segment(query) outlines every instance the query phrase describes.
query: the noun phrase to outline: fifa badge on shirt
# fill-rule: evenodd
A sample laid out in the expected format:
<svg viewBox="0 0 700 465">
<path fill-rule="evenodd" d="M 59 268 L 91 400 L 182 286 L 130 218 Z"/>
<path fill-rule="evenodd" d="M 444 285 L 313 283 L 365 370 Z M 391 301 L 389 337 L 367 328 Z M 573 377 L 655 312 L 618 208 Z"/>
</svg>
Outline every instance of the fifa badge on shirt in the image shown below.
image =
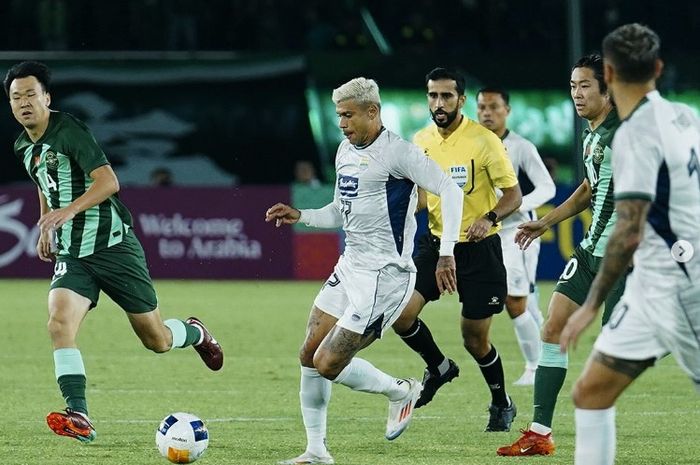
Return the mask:
<svg viewBox="0 0 700 465">
<path fill-rule="evenodd" d="M 457 166 L 452 166 L 449 168 L 450 176 L 460 188 L 463 188 L 467 183 L 468 178 L 468 174 L 467 167 L 462 165 Z"/>
</svg>

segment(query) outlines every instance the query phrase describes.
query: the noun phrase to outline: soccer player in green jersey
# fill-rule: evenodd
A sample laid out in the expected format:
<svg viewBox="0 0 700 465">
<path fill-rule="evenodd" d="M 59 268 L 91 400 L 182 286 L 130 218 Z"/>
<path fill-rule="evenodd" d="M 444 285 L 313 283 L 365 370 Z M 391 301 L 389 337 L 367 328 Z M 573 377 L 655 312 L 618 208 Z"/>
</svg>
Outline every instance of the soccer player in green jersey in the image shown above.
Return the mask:
<svg viewBox="0 0 700 465">
<path fill-rule="evenodd" d="M 570 80 L 571 95 L 577 114 L 588 121 L 588 127 L 583 132 L 583 159 L 585 167 L 585 177 L 582 183 L 566 201 L 539 220 L 520 224 L 515 240 L 524 249 L 552 226 L 576 215 L 590 206 L 592 210 L 592 222 L 583 239 L 564 268 L 550 301 L 547 318 L 542 330 L 542 350 L 535 376 L 533 422 L 516 442 L 498 449 L 497 454 L 504 456 L 549 455 L 554 453 L 555 447 L 552 437 L 552 420 L 557 398 L 565 379 L 568 367 L 568 356 L 560 350 L 560 335 L 569 318 L 583 303 L 600 265 L 608 238 L 614 227 L 617 217 L 614 207 L 612 169 L 612 153 L 610 148 L 614 134 L 620 124 L 614 104 L 608 92 L 603 76 L 603 61 L 599 54 L 591 54 L 581 58 L 573 67 Z M 624 276 L 615 283 L 605 302 L 604 325 L 624 290 Z"/>
<path fill-rule="evenodd" d="M 166 352 L 176 347 L 193 346 L 210 369 L 219 370 L 224 362 L 221 348 L 198 318 L 161 320 L 157 298 L 147 267 L 143 250 L 133 232 L 131 214 L 118 198 L 119 182 L 105 155 L 86 126 L 70 114 L 50 110 L 50 69 L 41 63 L 28 61 L 11 67 L 3 81 L 14 117 L 24 128 L 13 149 L 38 187 L 40 210 L 40 234 L 37 246 L 38 257 L 45 262 L 56 261 L 48 298 L 48 328 L 54 351 L 55 376 L 67 406 L 65 412 L 48 413 L 47 423 L 56 434 L 90 442 L 97 436 L 88 416 L 85 367 L 76 340 L 82 322 L 89 310 L 97 305 L 101 290 L 124 309 L 134 331 L 145 347 L 157 353 Z"/>
</svg>

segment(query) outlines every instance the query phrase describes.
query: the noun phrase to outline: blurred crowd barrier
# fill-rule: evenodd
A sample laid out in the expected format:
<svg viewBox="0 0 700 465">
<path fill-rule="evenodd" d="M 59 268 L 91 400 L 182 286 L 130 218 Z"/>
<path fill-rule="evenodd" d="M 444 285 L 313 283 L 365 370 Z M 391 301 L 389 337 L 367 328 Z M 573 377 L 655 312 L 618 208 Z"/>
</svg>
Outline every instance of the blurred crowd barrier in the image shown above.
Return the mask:
<svg viewBox="0 0 700 465">
<path fill-rule="evenodd" d="M 341 231 L 312 229 L 301 225 L 277 228 L 264 220 L 264 211 L 276 202 L 291 203 L 300 208 L 317 208 L 332 200 L 332 187 L 280 186 L 241 186 L 232 188 L 136 187 L 122 189 L 120 196 L 132 213 L 135 232 L 143 244 L 152 276 L 157 279 L 247 279 L 254 280 L 307 279 L 322 280 L 329 276 L 342 250 L 343 238 Z M 39 260 L 36 256 L 38 204 L 36 187 L 28 186 L 0 189 L 0 278 L 50 278 L 53 272 L 51 264 Z M 543 236 L 537 279 L 556 279 L 590 221 L 590 213 L 586 211 L 575 218 L 563 222 Z M 560 185 L 555 199 L 543 207 L 542 213 L 563 201 L 572 191 L 572 187 Z M 419 217 L 419 235 L 426 231 L 426 216 L 424 211 Z"/>
</svg>

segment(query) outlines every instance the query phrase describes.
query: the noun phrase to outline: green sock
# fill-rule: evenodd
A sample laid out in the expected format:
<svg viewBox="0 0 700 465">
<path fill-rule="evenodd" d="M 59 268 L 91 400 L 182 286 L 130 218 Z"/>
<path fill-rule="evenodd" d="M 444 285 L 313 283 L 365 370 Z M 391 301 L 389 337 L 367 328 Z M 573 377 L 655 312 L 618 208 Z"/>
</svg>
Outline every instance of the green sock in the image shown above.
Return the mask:
<svg viewBox="0 0 700 465">
<path fill-rule="evenodd" d="M 561 354 L 559 345 L 543 342 L 541 357 L 535 374 L 534 397 L 534 410 L 533 421 L 540 424 L 551 428 L 553 417 L 558 395 L 563 385 L 566 376 L 568 365 L 568 354 Z"/>
<path fill-rule="evenodd" d="M 86 377 L 83 375 L 78 375 L 73 374 L 60 376 L 57 381 L 68 408 L 88 415 L 87 403 L 85 395 L 86 387 Z"/>
<path fill-rule="evenodd" d="M 172 336 L 172 348 L 184 348 L 199 342 L 202 335 L 198 328 L 181 320 L 173 319 L 164 320 L 164 324 L 170 329 Z"/>
<path fill-rule="evenodd" d="M 182 347 L 186 347 L 190 345 L 196 344 L 202 336 L 202 334 L 198 328 L 192 325 L 185 323 L 186 335 L 185 342 Z"/>
<path fill-rule="evenodd" d="M 87 415 L 88 414 L 86 398 L 85 394 L 86 390 L 86 375 L 81 353 L 77 348 L 61 348 L 54 351 L 55 376 L 59 385 L 62 394 L 69 408 Z"/>
</svg>

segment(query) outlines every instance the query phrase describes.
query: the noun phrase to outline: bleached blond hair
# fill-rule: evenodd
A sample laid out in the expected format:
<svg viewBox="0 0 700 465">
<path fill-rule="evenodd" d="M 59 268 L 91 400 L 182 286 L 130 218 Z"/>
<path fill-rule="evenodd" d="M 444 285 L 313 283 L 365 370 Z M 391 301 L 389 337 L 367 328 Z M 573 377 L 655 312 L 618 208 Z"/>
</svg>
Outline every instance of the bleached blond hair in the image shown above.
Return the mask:
<svg viewBox="0 0 700 465">
<path fill-rule="evenodd" d="M 359 77 L 349 81 L 337 88 L 333 90 L 332 97 L 332 101 L 336 104 L 343 101 L 349 100 L 353 100 L 361 104 L 369 104 L 373 103 L 381 106 L 378 84 L 372 79 L 368 79 L 363 77 Z"/>
</svg>

